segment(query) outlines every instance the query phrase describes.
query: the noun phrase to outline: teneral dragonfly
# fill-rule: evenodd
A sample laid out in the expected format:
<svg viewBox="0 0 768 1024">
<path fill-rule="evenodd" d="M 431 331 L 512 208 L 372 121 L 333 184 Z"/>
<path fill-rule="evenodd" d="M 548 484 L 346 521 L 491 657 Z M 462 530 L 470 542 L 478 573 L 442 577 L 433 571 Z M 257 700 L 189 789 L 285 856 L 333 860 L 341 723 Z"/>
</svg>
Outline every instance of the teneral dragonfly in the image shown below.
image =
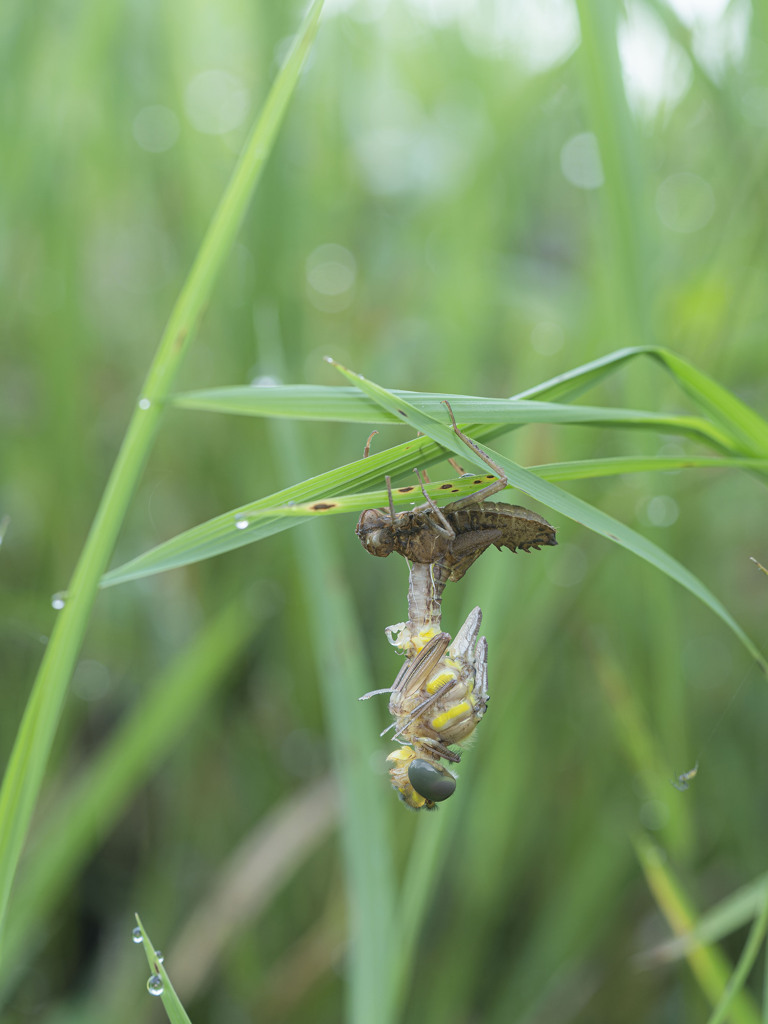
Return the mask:
<svg viewBox="0 0 768 1024">
<path fill-rule="evenodd" d="M 366 694 L 361 700 L 379 693 L 390 693 L 389 710 L 395 720 L 382 735 L 394 729 L 393 738 L 403 745 L 388 756 L 392 784 L 402 800 L 412 809 L 434 809 L 435 805 L 451 796 L 456 789 L 456 775 L 440 762 L 457 764 L 462 756 L 451 747 L 463 742 L 470 736 L 485 713 L 488 701 L 487 666 L 487 642 L 479 633 L 482 615 L 479 607 L 472 611 L 452 642 L 448 633 L 438 632 L 415 655 L 407 658 L 391 689 Z"/>
</svg>

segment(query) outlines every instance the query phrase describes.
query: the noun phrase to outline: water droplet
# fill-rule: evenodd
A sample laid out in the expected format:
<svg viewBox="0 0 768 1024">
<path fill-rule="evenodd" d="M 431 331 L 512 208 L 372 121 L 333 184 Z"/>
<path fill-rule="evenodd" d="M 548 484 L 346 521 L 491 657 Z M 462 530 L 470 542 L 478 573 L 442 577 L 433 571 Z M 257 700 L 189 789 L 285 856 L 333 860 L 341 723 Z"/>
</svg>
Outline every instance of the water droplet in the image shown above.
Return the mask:
<svg viewBox="0 0 768 1024">
<path fill-rule="evenodd" d="M 246 514 L 240 513 L 235 516 L 235 525 L 237 529 L 242 530 L 246 529 L 249 525 L 249 520 Z"/>
<path fill-rule="evenodd" d="M 164 989 L 164 983 L 162 978 L 159 974 L 154 974 L 147 980 L 147 989 L 151 996 L 162 996 Z"/>
<path fill-rule="evenodd" d="M 155 960 L 160 964 L 164 964 L 164 956 L 160 950 L 155 950 L 154 953 Z"/>
<path fill-rule="evenodd" d="M 132 941 L 137 944 L 142 942 L 143 940 L 141 929 L 137 925 L 132 931 Z"/>
<path fill-rule="evenodd" d="M 65 597 L 63 592 L 57 592 L 51 599 L 51 605 L 54 610 L 62 610 L 65 606 Z"/>
<path fill-rule="evenodd" d="M 144 410 L 148 410 L 151 406 L 151 401 L 147 398 L 141 398 L 138 403 L 140 409 Z"/>
</svg>

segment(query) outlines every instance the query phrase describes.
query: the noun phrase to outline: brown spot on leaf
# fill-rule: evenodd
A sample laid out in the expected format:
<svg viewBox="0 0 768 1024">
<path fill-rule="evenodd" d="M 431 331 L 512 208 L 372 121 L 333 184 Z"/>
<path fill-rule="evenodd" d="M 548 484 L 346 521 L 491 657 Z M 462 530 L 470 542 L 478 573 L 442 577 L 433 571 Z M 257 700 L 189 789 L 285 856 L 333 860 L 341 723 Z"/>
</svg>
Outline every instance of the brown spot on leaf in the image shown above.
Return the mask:
<svg viewBox="0 0 768 1024">
<path fill-rule="evenodd" d="M 317 511 L 327 510 L 332 509 L 338 507 L 339 503 L 333 502 L 318 502 L 309 506 L 310 510 Z"/>
<path fill-rule="evenodd" d="M 404 486 L 397 489 L 397 493 L 408 494 L 416 489 L 414 485 L 410 485 L 408 486 Z"/>
</svg>

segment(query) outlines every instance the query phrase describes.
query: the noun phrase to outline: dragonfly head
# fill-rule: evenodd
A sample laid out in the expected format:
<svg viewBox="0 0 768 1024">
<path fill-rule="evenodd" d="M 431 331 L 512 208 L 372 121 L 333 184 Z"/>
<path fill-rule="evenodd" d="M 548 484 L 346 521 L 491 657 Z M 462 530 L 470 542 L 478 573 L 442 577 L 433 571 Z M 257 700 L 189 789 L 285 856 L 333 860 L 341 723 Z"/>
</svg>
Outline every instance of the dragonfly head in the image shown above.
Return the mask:
<svg viewBox="0 0 768 1024">
<path fill-rule="evenodd" d="M 356 533 L 367 551 L 375 556 L 386 557 L 394 550 L 394 532 L 391 517 L 387 512 L 377 509 L 367 509 L 361 515 L 356 528 Z"/>
<path fill-rule="evenodd" d="M 449 798 L 456 789 L 456 778 L 436 760 L 419 757 L 412 747 L 404 746 L 388 755 L 387 760 L 393 763 L 390 773 L 393 786 L 404 803 L 416 810 L 424 809 L 433 810 L 436 804 Z"/>
</svg>

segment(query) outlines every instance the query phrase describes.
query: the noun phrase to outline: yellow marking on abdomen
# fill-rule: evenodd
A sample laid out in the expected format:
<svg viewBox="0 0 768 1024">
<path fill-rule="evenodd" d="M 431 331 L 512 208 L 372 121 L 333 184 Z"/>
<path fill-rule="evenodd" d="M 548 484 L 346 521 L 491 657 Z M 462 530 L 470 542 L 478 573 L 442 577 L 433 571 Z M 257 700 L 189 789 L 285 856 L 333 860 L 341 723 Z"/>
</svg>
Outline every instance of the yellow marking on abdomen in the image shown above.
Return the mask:
<svg viewBox="0 0 768 1024">
<path fill-rule="evenodd" d="M 442 732 L 449 725 L 457 719 L 472 713 L 472 705 L 467 701 L 462 701 L 451 708 L 434 717 L 431 722 L 432 728 L 437 732 Z"/>
<path fill-rule="evenodd" d="M 432 677 L 427 685 L 426 689 L 429 694 L 434 694 L 444 685 L 456 679 L 456 671 L 449 669 L 445 669 Z"/>
</svg>

